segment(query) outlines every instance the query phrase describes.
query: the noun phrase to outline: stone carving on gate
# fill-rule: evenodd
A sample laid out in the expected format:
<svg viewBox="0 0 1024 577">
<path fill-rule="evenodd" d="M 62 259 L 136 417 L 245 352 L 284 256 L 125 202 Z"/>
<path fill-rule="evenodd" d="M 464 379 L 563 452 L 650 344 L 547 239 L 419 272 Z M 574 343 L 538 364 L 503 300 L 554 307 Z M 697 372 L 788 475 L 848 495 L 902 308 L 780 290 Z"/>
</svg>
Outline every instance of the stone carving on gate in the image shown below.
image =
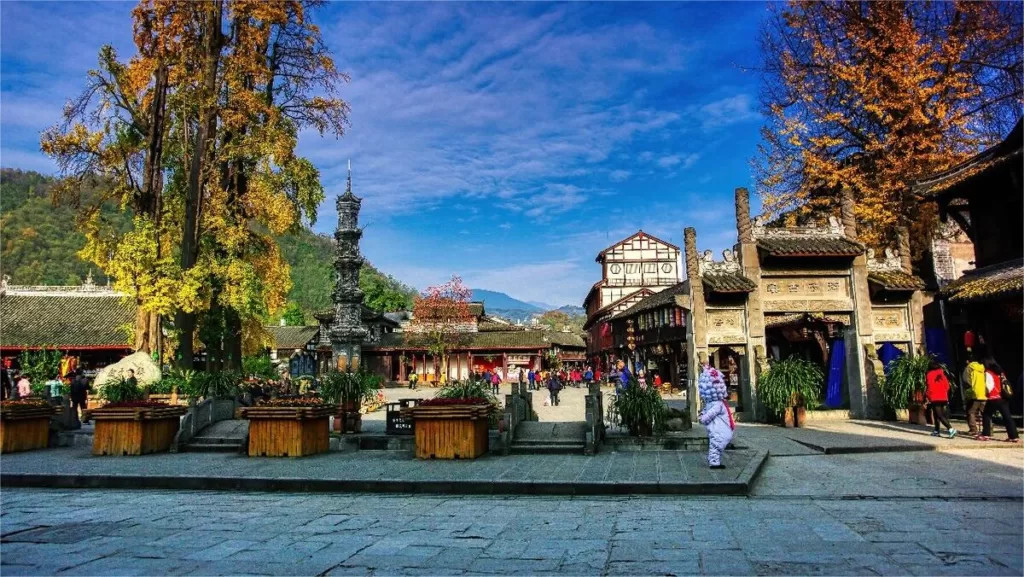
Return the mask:
<svg viewBox="0 0 1024 577">
<path fill-rule="evenodd" d="M 764 301 L 763 308 L 764 312 L 817 312 L 848 311 L 853 310 L 853 304 L 852 299 L 836 299 L 828 300 L 807 299 L 803 300 L 770 300 Z"/>
<path fill-rule="evenodd" d="M 739 261 L 736 261 L 734 253 L 731 250 L 727 249 L 723 251 L 723 261 L 715 261 L 711 250 L 705 250 L 700 257 L 699 262 L 699 270 L 701 274 L 725 274 L 738 273 L 740 269 Z"/>
<path fill-rule="evenodd" d="M 723 310 L 707 310 L 707 323 L 709 338 L 709 343 L 714 344 L 746 343 L 745 316 L 743 309 L 725 309 Z"/>
<path fill-rule="evenodd" d="M 820 227 L 814 224 L 798 227 L 768 227 L 765 215 L 760 215 L 753 220 L 752 233 L 755 238 L 804 237 L 827 238 L 840 238 L 845 236 L 845 228 L 837 217 L 833 216 L 828 217 L 826 226 Z"/>
<path fill-rule="evenodd" d="M 887 247 L 884 251 L 884 257 L 880 259 L 875 259 L 875 251 L 872 249 L 868 249 L 866 254 L 867 260 L 867 267 L 869 271 L 885 272 L 886 271 L 902 271 L 902 266 L 899 251 Z"/>
<path fill-rule="evenodd" d="M 906 308 L 873 308 L 872 313 L 872 324 L 875 342 L 911 342 L 911 337 Z"/>
<path fill-rule="evenodd" d="M 826 277 L 783 278 L 769 277 L 762 280 L 763 290 L 767 297 L 773 299 L 795 298 L 808 299 L 837 299 L 850 297 L 848 277 L 832 276 Z"/>
</svg>

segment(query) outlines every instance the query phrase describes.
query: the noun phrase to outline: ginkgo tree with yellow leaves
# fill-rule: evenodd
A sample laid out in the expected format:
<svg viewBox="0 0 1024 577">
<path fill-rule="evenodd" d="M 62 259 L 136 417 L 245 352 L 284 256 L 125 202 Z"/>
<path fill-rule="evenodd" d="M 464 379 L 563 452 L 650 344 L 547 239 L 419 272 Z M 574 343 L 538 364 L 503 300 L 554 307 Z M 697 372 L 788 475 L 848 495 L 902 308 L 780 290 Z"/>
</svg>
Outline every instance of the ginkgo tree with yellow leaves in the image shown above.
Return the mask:
<svg viewBox="0 0 1024 577">
<path fill-rule="evenodd" d="M 160 326 L 169 327 L 176 338 L 178 365 L 191 368 L 196 337 L 205 346 L 208 370 L 240 368 L 243 349 L 264 345 L 261 319 L 282 309 L 292 282 L 275 237 L 315 219 L 316 208 L 325 196 L 315 166 L 295 154 L 300 130 L 309 127 L 341 137 L 347 124 L 348 106 L 336 91 L 348 78 L 337 70 L 310 13 L 321 3 L 309 0 L 215 0 L 208 2 L 143 0 L 132 14 L 137 54 L 124 63 L 110 47 L 101 48 L 99 69 L 90 72 L 84 94 L 68 104 L 62 122 L 42 134 L 42 149 L 56 159 L 65 178 L 54 200 L 76 203 L 76 187 L 87 178 L 105 178 L 115 183 L 110 194 L 134 215 L 132 231 L 121 233 L 103 225 L 96 206 L 80 206 L 79 216 L 88 238 L 82 254 L 114 278 L 115 287 L 135 297 L 141 314 L 136 329 L 136 347 L 148 351 L 159 349 Z"/>
<path fill-rule="evenodd" d="M 762 111 L 766 119 L 761 147 L 753 165 L 766 212 L 798 220 L 819 218 L 836 210 L 843 185 L 851 187 L 856 197 L 860 239 L 870 246 L 881 247 L 891 244 L 897 226 L 912 227 L 912 248 L 917 255 L 928 246 L 936 223 L 933 205 L 922 206 L 910 193 L 909 184 L 914 180 L 949 167 L 1004 137 L 1020 116 L 1024 51 L 1020 40 L 1023 32 L 1020 2 L 792 2 L 771 4 L 762 39 Z"/>
</svg>

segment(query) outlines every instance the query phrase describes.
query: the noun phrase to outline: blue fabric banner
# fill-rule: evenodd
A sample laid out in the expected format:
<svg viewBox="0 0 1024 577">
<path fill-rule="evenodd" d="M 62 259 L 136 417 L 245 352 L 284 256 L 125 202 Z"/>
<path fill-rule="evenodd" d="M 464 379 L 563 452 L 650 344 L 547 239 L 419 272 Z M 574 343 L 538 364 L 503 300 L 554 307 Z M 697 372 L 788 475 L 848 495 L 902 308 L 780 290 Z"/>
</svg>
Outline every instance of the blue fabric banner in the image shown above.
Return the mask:
<svg viewBox="0 0 1024 577">
<path fill-rule="evenodd" d="M 826 391 L 825 405 L 831 408 L 839 408 L 842 404 L 842 385 L 845 368 L 845 344 L 843 338 L 835 338 L 831 345 L 829 369 Z"/>
<path fill-rule="evenodd" d="M 889 374 L 891 362 L 903 356 L 903 352 L 890 342 L 885 342 L 877 350 L 877 354 L 881 362 L 882 362 L 885 375 Z"/>
</svg>

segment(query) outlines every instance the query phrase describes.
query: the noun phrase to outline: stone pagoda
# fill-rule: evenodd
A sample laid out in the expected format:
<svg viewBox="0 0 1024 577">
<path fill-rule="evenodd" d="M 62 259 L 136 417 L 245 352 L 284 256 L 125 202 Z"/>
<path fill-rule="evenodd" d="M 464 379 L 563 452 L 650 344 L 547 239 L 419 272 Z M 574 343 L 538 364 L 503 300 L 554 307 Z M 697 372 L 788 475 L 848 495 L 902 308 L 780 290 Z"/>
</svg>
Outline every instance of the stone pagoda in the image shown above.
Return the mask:
<svg viewBox="0 0 1024 577">
<path fill-rule="evenodd" d="M 344 371 L 356 370 L 360 367 L 362 343 L 367 333 L 362 325 L 361 314 L 364 294 L 359 287 L 359 274 L 361 266 L 364 262 L 359 250 L 359 241 L 363 232 L 358 226 L 358 216 L 362 201 L 352 193 L 351 164 L 349 163 L 348 179 L 345 193 L 339 196 L 336 202 L 338 221 L 335 233 L 336 253 L 334 264 L 336 275 L 335 289 L 332 294 L 335 315 L 330 330 L 330 339 L 332 350 L 332 361 L 335 368 Z"/>
</svg>

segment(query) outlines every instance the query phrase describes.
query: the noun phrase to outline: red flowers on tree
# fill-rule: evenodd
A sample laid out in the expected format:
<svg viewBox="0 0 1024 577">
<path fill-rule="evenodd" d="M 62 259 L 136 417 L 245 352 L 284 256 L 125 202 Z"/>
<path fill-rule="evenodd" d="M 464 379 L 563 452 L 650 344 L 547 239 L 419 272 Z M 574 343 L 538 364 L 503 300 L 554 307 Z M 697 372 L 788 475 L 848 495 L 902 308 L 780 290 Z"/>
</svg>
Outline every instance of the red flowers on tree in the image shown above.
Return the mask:
<svg viewBox="0 0 1024 577">
<path fill-rule="evenodd" d="M 464 285 L 460 277 L 453 275 L 450 281 L 444 284 L 430 287 L 414 300 L 413 319 L 410 328 L 410 345 L 424 347 L 432 354 L 441 359 L 441 374 L 447 374 L 448 352 L 467 343 L 474 319 L 469 307 L 472 291 Z"/>
</svg>

